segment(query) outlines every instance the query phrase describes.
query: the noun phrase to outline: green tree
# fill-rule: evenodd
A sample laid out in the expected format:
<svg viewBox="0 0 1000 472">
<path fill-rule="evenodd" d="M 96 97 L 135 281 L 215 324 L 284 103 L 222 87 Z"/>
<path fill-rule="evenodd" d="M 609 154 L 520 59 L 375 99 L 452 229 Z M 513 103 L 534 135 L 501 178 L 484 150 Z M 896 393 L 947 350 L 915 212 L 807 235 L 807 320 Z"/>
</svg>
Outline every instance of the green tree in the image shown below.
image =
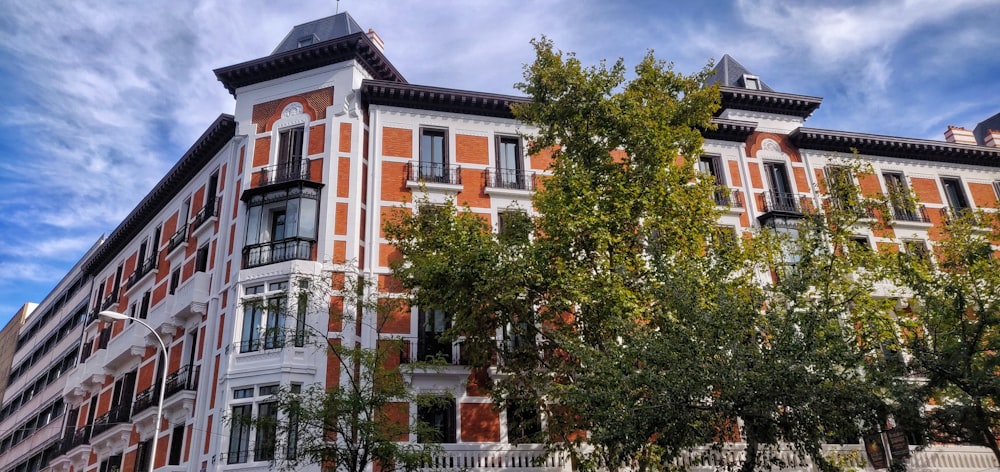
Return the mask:
<svg viewBox="0 0 1000 472">
<path fill-rule="evenodd" d="M 933 442 L 962 442 L 989 447 L 1000 462 L 1000 449 L 997 442 L 1000 437 L 1000 318 L 1000 260 L 994 256 L 990 240 L 993 215 L 981 212 L 969 212 L 946 219 L 941 238 L 934 247 L 935 265 L 929 253 L 911 250 L 898 255 L 896 281 L 912 294 L 907 309 L 898 314 L 907 352 L 912 356 L 910 364 L 917 380 L 909 393 L 921 404 L 932 403 L 933 407 L 927 408 L 923 418 L 908 417 L 909 427 L 923 430 Z"/>
<path fill-rule="evenodd" d="M 368 282 L 355 273 L 338 273 L 321 276 L 298 275 L 294 277 L 289 299 L 294 301 L 295 316 L 284 316 L 292 326 L 279 326 L 262 333 L 262 338 L 272 340 L 275 347 L 296 345 L 328 352 L 328 362 L 335 364 L 336 376 L 327 379 L 327 383 L 304 386 L 281 386 L 268 403 L 268 413 L 249 417 L 229 418 L 230 424 L 256 430 L 253 454 L 272 461 L 278 469 L 295 470 L 304 465 L 320 465 L 325 471 L 364 472 L 375 463 L 383 470 L 414 470 L 428 463 L 440 449 L 435 430 L 418 419 L 409 417 L 410 403 L 427 406 L 447 400 L 439 396 L 421 395 L 412 389 L 406 367 L 424 367 L 418 363 L 400 368 L 400 362 L 405 359 L 404 344 L 397 340 L 380 340 L 376 347 L 366 347 L 357 342 L 328 337 L 326 332 L 311 328 L 315 323 L 307 322 L 306 317 L 316 317 L 322 320 L 341 325 L 344 331 L 354 332 L 357 324 L 378 334 L 399 310 L 402 300 L 376 297 Z M 269 310 L 277 311 L 288 307 L 274 307 L 272 302 L 249 301 L 250 304 L 267 303 Z M 425 439 L 415 443 L 409 440 L 411 434 Z"/>
<path fill-rule="evenodd" d="M 622 61 L 588 68 L 544 39 L 535 42 L 536 60 L 525 68 L 525 81 L 517 86 L 532 99 L 514 109 L 517 118 L 538 131 L 528 136 L 532 152 L 552 151 L 551 173 L 533 199 L 534 214 L 516 225 L 531 237 L 492 234 L 484 220 L 449 203 L 438 207 L 424 202 L 386 227 L 387 236 L 403 256 L 392 268 L 414 304 L 452 315 L 445 338 L 462 340 L 474 366 L 498 365 L 491 392 L 498 406 L 545 414 L 547 430 L 523 439 L 570 453 L 577 468 L 661 470 L 698 445 L 724 443 L 738 418 L 744 418 L 752 447 L 743 468 L 753 470 L 775 461 L 783 443 L 831 468 L 821 457 L 819 444 L 829 436 L 857 430 L 858 421 L 871 423 L 879 399 L 861 374 L 868 346 L 857 339 L 853 323 L 877 312 L 866 277 L 845 279 L 865 255 L 851 250 L 851 258 L 841 258 L 848 225 L 861 221 L 855 213 L 833 209 L 802 221 L 796 239 L 769 232 L 737 244 L 735 236 L 717 228 L 720 213 L 712 197 L 717 186 L 711 177 L 697 172 L 695 163 L 720 98 L 717 88 L 703 86 L 704 72 L 687 77 L 648 53 L 628 80 Z M 785 256 L 796 253 L 800 270 L 785 270 Z M 765 277 L 775 268 L 781 273 L 776 285 Z"/>
</svg>

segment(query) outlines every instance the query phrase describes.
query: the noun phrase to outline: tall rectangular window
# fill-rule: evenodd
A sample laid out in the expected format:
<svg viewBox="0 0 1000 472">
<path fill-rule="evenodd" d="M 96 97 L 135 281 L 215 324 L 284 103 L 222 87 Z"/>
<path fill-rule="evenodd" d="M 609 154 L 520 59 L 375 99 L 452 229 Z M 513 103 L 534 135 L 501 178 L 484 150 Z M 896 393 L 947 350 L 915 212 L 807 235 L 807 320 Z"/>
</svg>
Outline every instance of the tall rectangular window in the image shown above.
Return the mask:
<svg viewBox="0 0 1000 472">
<path fill-rule="evenodd" d="M 182 424 L 173 428 L 170 441 L 170 446 L 168 458 L 168 465 L 179 465 L 181 461 L 181 455 L 183 450 L 184 440 L 184 430 L 185 428 Z"/>
<path fill-rule="evenodd" d="M 287 288 L 287 282 L 272 283 L 269 289 L 267 298 L 259 300 L 250 299 L 245 301 L 239 348 L 240 353 L 257 351 L 261 349 L 276 349 L 284 346 L 284 319 L 287 308 L 287 297 L 284 292 Z M 258 295 L 265 294 L 264 285 L 260 285 L 245 288 L 246 295 Z"/>
<path fill-rule="evenodd" d="M 452 349 L 451 342 L 442 338 L 443 334 L 450 326 L 450 316 L 441 310 L 429 310 L 421 309 L 419 312 L 419 318 L 420 330 L 418 333 L 418 359 L 422 361 L 437 358 L 441 358 L 450 363 L 452 360 Z"/>
<path fill-rule="evenodd" d="M 275 458 L 277 422 L 277 402 L 266 402 L 258 405 L 257 425 L 256 432 L 254 461 L 269 461 Z"/>
<path fill-rule="evenodd" d="M 302 167 L 302 157 L 304 126 L 299 126 L 282 130 L 279 132 L 278 143 L 278 153 L 277 166 L 275 180 L 277 182 L 300 178 Z"/>
<path fill-rule="evenodd" d="M 240 463 L 244 463 L 248 461 L 250 430 L 250 421 L 252 417 L 252 405 L 248 404 L 246 405 L 237 405 L 232 407 L 231 424 L 231 429 L 228 448 L 227 461 L 229 464 Z"/>
<path fill-rule="evenodd" d="M 764 162 L 764 168 L 770 192 L 769 210 L 788 211 L 798 211 L 798 207 L 795 196 L 792 189 L 786 167 L 783 163 L 773 162 Z"/>
<path fill-rule="evenodd" d="M 447 139 L 447 134 L 445 130 L 441 129 L 423 128 L 421 130 L 419 156 L 419 173 L 418 177 L 427 181 L 449 183 L 448 163 L 446 145 Z"/>
<path fill-rule="evenodd" d="M 430 405 L 418 406 L 418 420 L 428 429 L 422 434 L 418 434 L 418 442 L 423 443 L 435 442 L 446 443 L 456 443 L 456 414 L 455 403 L 453 399 L 441 399 Z"/>
<path fill-rule="evenodd" d="M 496 141 L 497 151 L 497 185 L 502 188 L 525 189 L 525 177 L 522 171 L 523 163 L 520 148 L 520 138 L 509 136 L 498 136 Z"/>
<path fill-rule="evenodd" d="M 941 182 L 947 201 L 952 213 L 957 215 L 963 212 L 969 208 L 969 204 L 965 194 L 961 179 L 952 177 L 942 177 Z"/>
<path fill-rule="evenodd" d="M 730 192 L 726 184 L 725 176 L 722 170 L 721 159 L 717 156 L 707 155 L 701 157 L 698 164 L 699 171 L 714 178 L 715 183 L 717 187 L 713 195 L 716 205 L 723 206 L 731 206 L 731 201 Z"/>
</svg>

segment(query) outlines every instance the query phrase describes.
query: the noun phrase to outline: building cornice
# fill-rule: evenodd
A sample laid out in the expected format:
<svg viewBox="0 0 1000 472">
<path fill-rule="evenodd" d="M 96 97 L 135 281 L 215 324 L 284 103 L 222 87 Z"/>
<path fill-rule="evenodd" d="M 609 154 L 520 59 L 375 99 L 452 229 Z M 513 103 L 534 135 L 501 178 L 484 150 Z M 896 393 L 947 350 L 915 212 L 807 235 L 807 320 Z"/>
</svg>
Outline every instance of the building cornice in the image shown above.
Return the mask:
<svg viewBox="0 0 1000 472">
<path fill-rule="evenodd" d="M 706 139 L 740 142 L 745 142 L 748 138 L 756 129 L 758 123 L 754 122 L 717 118 L 713 118 L 712 122 L 716 127 L 716 129 L 702 129 L 701 134 Z"/>
<path fill-rule="evenodd" d="M 496 94 L 408 84 L 380 80 L 364 80 L 361 87 L 362 100 L 366 104 L 382 105 L 438 111 L 506 118 L 514 118 L 510 105 L 520 103 L 527 103 L 530 98 Z"/>
<path fill-rule="evenodd" d="M 179 160 L 93 253 L 84 263 L 82 268 L 84 273 L 94 275 L 101 270 L 144 228 L 149 225 L 155 215 L 188 184 L 235 135 L 236 123 L 233 115 L 221 114 L 207 129 Z"/>
<path fill-rule="evenodd" d="M 759 90 L 754 90 L 735 87 L 721 86 L 720 90 L 722 98 L 720 113 L 726 109 L 735 109 L 762 112 L 808 118 L 820 105 L 823 98 Z"/>
<path fill-rule="evenodd" d="M 860 154 L 901 158 L 926 161 L 995 167 L 1000 167 L 1000 148 L 951 143 L 939 141 L 906 138 L 839 131 L 807 128 L 798 128 L 789 135 L 792 142 L 801 149 L 807 149 L 850 153 L 856 150 Z"/>
<path fill-rule="evenodd" d="M 305 71 L 354 59 L 373 77 L 386 81 L 403 83 L 407 82 L 365 33 L 360 32 L 349 35 L 234 65 L 213 70 L 216 76 L 234 97 L 238 88 L 247 86 Z"/>
</svg>

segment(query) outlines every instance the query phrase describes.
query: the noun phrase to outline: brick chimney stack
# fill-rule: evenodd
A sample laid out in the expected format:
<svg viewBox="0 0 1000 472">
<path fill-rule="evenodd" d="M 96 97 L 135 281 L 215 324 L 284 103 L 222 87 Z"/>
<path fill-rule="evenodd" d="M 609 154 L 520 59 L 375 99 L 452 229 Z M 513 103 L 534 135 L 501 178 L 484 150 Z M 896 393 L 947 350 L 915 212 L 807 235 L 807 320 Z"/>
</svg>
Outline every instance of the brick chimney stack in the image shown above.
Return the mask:
<svg viewBox="0 0 1000 472">
<path fill-rule="evenodd" d="M 373 29 L 369 28 L 367 35 L 370 39 L 380 51 L 384 53 L 384 42 L 380 37 Z"/>
<path fill-rule="evenodd" d="M 984 145 L 991 147 L 1000 147 L 1000 131 L 991 129 L 988 129 L 984 137 Z"/>
<path fill-rule="evenodd" d="M 944 135 L 947 142 L 951 143 L 976 145 L 977 143 L 973 132 L 962 127 L 949 125 Z"/>
</svg>

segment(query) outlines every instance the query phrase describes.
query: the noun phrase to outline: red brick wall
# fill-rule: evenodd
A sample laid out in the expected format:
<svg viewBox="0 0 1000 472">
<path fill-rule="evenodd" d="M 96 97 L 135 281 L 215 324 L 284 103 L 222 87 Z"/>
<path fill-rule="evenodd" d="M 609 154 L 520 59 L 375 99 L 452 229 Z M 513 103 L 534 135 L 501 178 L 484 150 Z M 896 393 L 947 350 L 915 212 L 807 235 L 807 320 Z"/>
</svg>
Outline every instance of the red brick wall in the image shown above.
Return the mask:
<svg viewBox="0 0 1000 472">
<path fill-rule="evenodd" d="M 456 148 L 455 153 L 456 159 L 456 163 L 463 163 L 489 165 L 488 138 L 480 136 L 473 136 L 458 134 L 455 136 L 456 142 Z"/>
<path fill-rule="evenodd" d="M 461 403 L 461 442 L 498 442 L 500 439 L 499 414 L 493 407 L 492 403 Z"/>
<path fill-rule="evenodd" d="M 412 138 L 412 130 L 388 127 L 384 127 L 382 134 L 382 154 L 386 156 L 390 156 L 406 158 L 411 158 L 413 145 Z"/>
</svg>

